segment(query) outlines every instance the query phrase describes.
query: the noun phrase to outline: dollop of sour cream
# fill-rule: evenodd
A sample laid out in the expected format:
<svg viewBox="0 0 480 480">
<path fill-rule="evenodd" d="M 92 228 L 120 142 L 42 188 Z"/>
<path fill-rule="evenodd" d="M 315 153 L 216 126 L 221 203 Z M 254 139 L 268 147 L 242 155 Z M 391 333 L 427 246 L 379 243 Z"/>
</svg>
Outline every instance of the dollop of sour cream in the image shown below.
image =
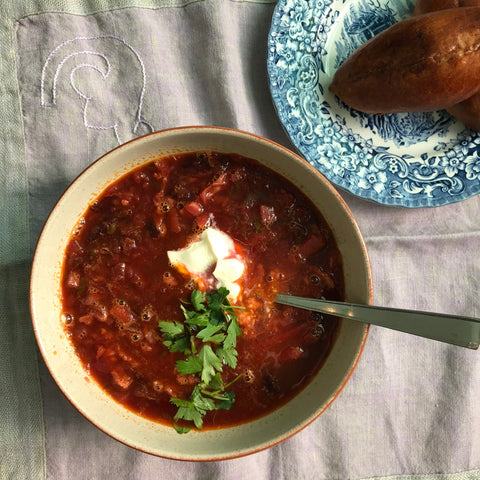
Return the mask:
<svg viewBox="0 0 480 480">
<path fill-rule="evenodd" d="M 211 287 L 216 288 L 225 287 L 230 291 L 229 298 L 232 302 L 237 300 L 241 292 L 241 287 L 238 281 L 244 273 L 245 265 L 241 257 L 236 250 L 234 241 L 229 235 L 217 229 L 207 228 L 202 234 L 199 240 L 182 249 L 167 252 L 170 263 L 181 272 L 190 274 L 204 288 Z"/>
</svg>

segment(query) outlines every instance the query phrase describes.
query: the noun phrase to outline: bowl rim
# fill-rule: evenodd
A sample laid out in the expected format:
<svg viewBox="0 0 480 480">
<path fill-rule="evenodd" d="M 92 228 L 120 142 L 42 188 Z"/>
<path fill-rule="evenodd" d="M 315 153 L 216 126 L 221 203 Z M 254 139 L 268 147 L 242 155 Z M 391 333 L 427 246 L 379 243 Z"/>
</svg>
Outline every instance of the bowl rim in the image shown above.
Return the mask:
<svg viewBox="0 0 480 480">
<path fill-rule="evenodd" d="M 359 362 L 364 350 L 369 332 L 369 324 L 365 324 L 361 341 L 355 356 L 347 373 L 323 407 L 315 412 L 309 419 L 287 432 L 259 445 L 228 454 L 203 456 L 189 455 L 165 455 L 139 446 L 117 437 L 114 433 L 97 423 L 58 381 L 52 367 L 47 360 L 46 350 L 36 320 L 33 285 L 37 267 L 38 255 L 44 234 L 58 206 L 63 200 L 74 183 L 78 183 L 85 174 L 106 157 L 133 144 L 151 137 L 166 135 L 173 133 L 187 134 L 196 132 L 225 134 L 244 137 L 284 151 L 288 155 L 293 156 L 309 169 L 312 174 L 320 179 L 324 187 L 330 191 L 348 216 L 364 254 L 366 271 L 367 275 L 368 304 L 373 304 L 373 282 L 371 262 L 364 238 L 356 220 L 344 199 L 328 179 L 305 159 L 288 148 L 274 141 L 254 133 L 228 127 L 201 125 L 184 126 L 162 129 L 130 140 L 114 148 L 97 158 L 80 172 L 68 185 L 56 201 L 45 220 L 37 240 L 32 258 L 29 285 L 29 301 L 30 315 L 35 338 L 44 363 L 55 383 L 69 403 L 84 417 L 97 428 L 110 437 L 123 444 L 138 451 L 163 458 L 180 461 L 199 462 L 219 461 L 244 457 L 270 448 L 292 437 L 316 420 L 334 401 L 338 397 L 353 374 Z M 124 172 L 126 173 L 135 168 L 134 165 Z M 109 180 L 107 186 L 115 180 Z M 106 187 L 97 193 L 102 193 Z"/>
</svg>

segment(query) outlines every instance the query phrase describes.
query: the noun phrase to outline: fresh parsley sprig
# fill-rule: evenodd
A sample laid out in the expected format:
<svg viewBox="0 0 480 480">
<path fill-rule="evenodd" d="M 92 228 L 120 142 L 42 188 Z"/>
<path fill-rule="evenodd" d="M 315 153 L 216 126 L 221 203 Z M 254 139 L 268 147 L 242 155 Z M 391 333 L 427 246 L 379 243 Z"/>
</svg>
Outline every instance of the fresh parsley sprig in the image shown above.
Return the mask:
<svg viewBox="0 0 480 480">
<path fill-rule="evenodd" d="M 221 287 L 216 291 L 206 294 L 198 290 L 194 290 L 191 295 L 190 304 L 180 305 L 184 315 L 184 323 L 162 321 L 158 323 L 164 339 L 163 344 L 172 352 L 179 352 L 184 354 L 186 358 L 177 360 L 176 365 L 178 372 L 182 375 L 194 375 L 198 377 L 198 382 L 193 389 L 189 399 L 170 398 L 171 402 L 178 407 L 174 420 L 192 421 L 197 429 L 201 429 L 203 425 L 203 417 L 208 411 L 231 408 L 235 400 L 234 392 L 226 390 L 242 376 L 238 376 L 226 385 L 223 380 L 221 375 L 224 365 L 236 369 L 238 353 L 236 349 L 237 337 L 242 334 L 234 310 L 242 307 L 232 306 L 227 297 L 229 293 L 228 289 Z M 173 424 L 178 433 L 186 433 L 191 429 Z"/>
</svg>

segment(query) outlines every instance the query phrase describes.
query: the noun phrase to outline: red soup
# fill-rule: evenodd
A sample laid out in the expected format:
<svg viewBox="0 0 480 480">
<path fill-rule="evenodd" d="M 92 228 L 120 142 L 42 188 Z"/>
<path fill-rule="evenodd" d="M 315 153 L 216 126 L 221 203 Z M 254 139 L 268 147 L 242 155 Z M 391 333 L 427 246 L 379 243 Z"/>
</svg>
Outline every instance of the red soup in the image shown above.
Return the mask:
<svg viewBox="0 0 480 480">
<path fill-rule="evenodd" d="M 132 170 L 107 188 L 89 207 L 73 233 L 66 250 L 62 276 L 63 311 L 66 331 L 87 372 L 117 401 L 135 413 L 161 423 L 202 427 L 191 419 L 192 393 L 206 386 L 198 372 L 179 369 L 178 360 L 199 366 L 207 358 L 199 352 L 205 346 L 221 360 L 207 377 L 219 379 L 226 390 L 211 388 L 204 398 L 215 398 L 216 406 L 201 405 L 203 428 L 221 428 L 254 420 L 278 408 L 303 389 L 325 360 L 336 337 L 337 319 L 274 303 L 276 293 L 342 300 L 344 295 L 342 261 L 331 231 L 320 213 L 298 189 L 285 179 L 253 160 L 236 155 L 208 151 L 167 156 Z M 225 302 L 241 308 L 232 308 L 240 329 L 230 344 L 237 357 L 230 361 L 219 353 L 228 334 L 200 338 L 188 337 L 185 351 L 175 351 L 165 332 L 165 325 L 181 329 L 192 307 L 192 292 L 210 294 L 225 292 L 212 274 L 215 267 L 211 260 L 202 271 L 172 262 L 168 252 L 181 251 L 199 242 L 206 231 L 219 233 L 229 241 L 230 255 L 242 267 L 234 278 L 235 292 Z M 183 404 L 185 416 L 177 414 Z"/>
</svg>

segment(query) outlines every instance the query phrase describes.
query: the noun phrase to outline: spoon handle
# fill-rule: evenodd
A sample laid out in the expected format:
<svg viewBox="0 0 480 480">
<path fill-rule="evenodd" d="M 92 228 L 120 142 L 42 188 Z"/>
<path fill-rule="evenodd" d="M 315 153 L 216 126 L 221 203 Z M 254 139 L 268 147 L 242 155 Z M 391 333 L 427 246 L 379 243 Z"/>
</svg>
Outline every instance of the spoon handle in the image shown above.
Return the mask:
<svg viewBox="0 0 480 480">
<path fill-rule="evenodd" d="M 427 312 L 348 303 L 277 294 L 276 303 L 297 307 L 350 319 L 399 331 L 472 349 L 478 349 L 480 342 L 480 319 Z"/>
</svg>

